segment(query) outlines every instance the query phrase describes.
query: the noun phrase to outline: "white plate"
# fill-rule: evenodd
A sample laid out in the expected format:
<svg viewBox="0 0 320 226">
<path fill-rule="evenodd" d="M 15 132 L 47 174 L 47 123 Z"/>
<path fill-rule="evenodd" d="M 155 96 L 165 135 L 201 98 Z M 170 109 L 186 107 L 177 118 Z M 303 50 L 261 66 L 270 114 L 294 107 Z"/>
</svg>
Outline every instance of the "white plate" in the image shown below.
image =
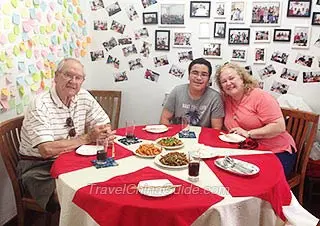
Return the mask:
<svg viewBox="0 0 320 226">
<path fill-rule="evenodd" d="M 95 155 L 97 154 L 97 150 L 99 150 L 103 149 L 102 145 L 101 147 L 94 145 L 81 145 L 80 147 L 76 149 L 76 153 L 80 155 L 88 156 Z"/>
<path fill-rule="evenodd" d="M 150 180 L 140 181 L 138 184 L 138 189 L 139 193 L 140 193 L 147 196 L 156 197 L 160 197 L 167 196 L 175 192 L 175 187 L 169 187 L 174 185 L 167 179 L 156 179 L 154 180 Z M 158 187 L 161 186 L 168 186 L 167 188 L 165 187 Z"/>
<path fill-rule="evenodd" d="M 162 153 L 156 156 L 154 160 L 154 163 L 159 166 L 164 168 L 173 169 L 183 169 L 188 167 L 188 164 L 180 166 L 171 166 L 163 164 L 160 162 L 160 158 L 166 154 L 170 153 L 172 152 L 162 152 Z M 187 156 L 187 153 L 183 152 L 180 153 L 185 153 Z"/>
<path fill-rule="evenodd" d="M 219 138 L 223 141 L 231 143 L 238 143 L 242 142 L 246 140 L 246 138 L 237 134 L 233 133 L 229 133 L 231 134 L 227 134 L 219 135 Z"/>
<path fill-rule="evenodd" d="M 216 152 L 213 150 L 202 150 L 198 151 L 199 155 L 200 153 L 200 158 L 204 159 L 216 157 L 218 155 L 217 152 Z M 196 156 L 197 154 L 197 152 L 192 152 L 191 153 L 192 156 Z"/>
<path fill-rule="evenodd" d="M 168 131 L 168 127 L 164 125 L 148 125 L 143 129 L 146 130 L 147 132 L 154 133 L 162 133 Z"/>
<path fill-rule="evenodd" d="M 243 161 L 238 159 L 232 158 L 234 161 L 236 165 L 232 167 L 229 164 L 225 165 L 224 162 L 224 158 L 219 158 L 214 161 L 214 162 L 216 166 L 222 169 L 230 172 L 236 174 L 244 176 L 249 176 L 257 174 L 260 170 L 259 167 L 251 163 Z M 245 172 L 243 171 L 243 167 L 248 170 Z M 239 164 L 242 167 L 240 168 L 239 169 Z"/>
<path fill-rule="evenodd" d="M 155 155 L 142 155 L 136 152 L 140 146 L 140 145 L 144 145 L 142 144 L 139 145 L 139 146 L 133 153 L 138 156 L 144 158 L 153 158 L 157 156 L 158 155 L 159 155 L 160 154 Z M 162 147 L 161 147 L 157 145 L 156 145 L 160 150 L 161 148 L 161 152 L 160 155 L 161 154 L 163 150 Z"/>
<path fill-rule="evenodd" d="M 167 137 L 163 137 L 161 138 L 160 138 L 155 141 L 157 144 L 163 148 L 170 150 L 173 150 L 182 148 L 184 146 L 183 141 L 179 139 L 182 143 L 181 145 L 173 146 L 164 146 L 159 144 L 158 142 L 163 139 L 165 138 L 169 138 Z"/>
</svg>

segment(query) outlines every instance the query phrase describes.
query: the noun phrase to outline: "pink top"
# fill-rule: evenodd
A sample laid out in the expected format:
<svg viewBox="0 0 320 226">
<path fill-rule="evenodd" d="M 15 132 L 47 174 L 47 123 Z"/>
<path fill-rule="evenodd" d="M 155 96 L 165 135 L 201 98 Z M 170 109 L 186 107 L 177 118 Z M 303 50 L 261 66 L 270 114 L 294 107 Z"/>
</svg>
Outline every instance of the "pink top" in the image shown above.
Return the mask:
<svg viewBox="0 0 320 226">
<path fill-rule="evenodd" d="M 268 93 L 258 88 L 254 88 L 251 92 L 244 96 L 239 104 L 235 103 L 230 96 L 225 96 L 225 117 L 224 124 L 228 130 L 235 127 L 240 127 L 246 130 L 250 130 L 255 129 L 262 127 L 271 122 L 283 116 L 281 110 L 277 101 Z M 265 146 L 271 151 L 275 153 L 286 151 L 292 153 L 291 146 L 296 150 L 295 142 L 289 133 L 286 131 L 276 136 L 271 138 L 267 138 L 257 139 L 259 143 Z"/>
</svg>

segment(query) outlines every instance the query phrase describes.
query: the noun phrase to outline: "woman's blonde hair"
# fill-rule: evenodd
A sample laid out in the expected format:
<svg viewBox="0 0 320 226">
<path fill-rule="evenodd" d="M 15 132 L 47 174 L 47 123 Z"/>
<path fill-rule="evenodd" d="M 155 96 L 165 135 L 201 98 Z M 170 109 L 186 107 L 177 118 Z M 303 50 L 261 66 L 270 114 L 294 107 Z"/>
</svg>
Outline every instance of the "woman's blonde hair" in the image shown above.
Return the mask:
<svg viewBox="0 0 320 226">
<path fill-rule="evenodd" d="M 229 68 L 235 70 L 242 80 L 244 85 L 245 92 L 247 92 L 254 88 L 258 87 L 258 81 L 251 76 L 246 69 L 236 64 L 232 63 L 225 63 L 225 64 L 220 66 L 216 71 L 215 76 L 215 81 L 219 88 L 222 93 L 223 93 L 222 85 L 221 83 L 220 76 L 222 72 L 224 70 Z"/>
</svg>

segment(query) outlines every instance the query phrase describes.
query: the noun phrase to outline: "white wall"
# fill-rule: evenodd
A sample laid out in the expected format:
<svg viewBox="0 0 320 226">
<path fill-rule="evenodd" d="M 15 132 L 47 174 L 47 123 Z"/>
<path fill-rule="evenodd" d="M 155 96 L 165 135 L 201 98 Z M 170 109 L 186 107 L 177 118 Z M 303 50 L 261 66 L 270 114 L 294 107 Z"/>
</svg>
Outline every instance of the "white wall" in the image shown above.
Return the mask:
<svg viewBox="0 0 320 226">
<path fill-rule="evenodd" d="M 247 1 L 246 24 L 228 24 L 229 12 L 226 19 L 213 19 L 189 18 L 189 11 L 190 1 L 181 1 L 186 3 L 185 18 L 185 28 L 176 28 L 160 27 L 156 25 L 142 25 L 142 12 L 150 12 L 159 11 L 161 0 L 157 0 L 159 3 L 148 7 L 144 9 L 140 0 L 118 0 L 122 11 L 110 17 L 103 8 L 95 12 L 90 10 L 89 2 L 80 0 L 93 42 L 89 47 L 91 51 L 104 49 L 101 43 L 113 37 L 118 38 L 127 36 L 131 37 L 139 52 L 144 40 L 152 43 L 150 58 L 145 58 L 140 54 L 124 57 L 122 51 L 123 46 L 117 46 L 109 52 L 104 51 L 106 58 L 101 61 L 91 62 L 89 55 L 81 59 L 86 68 L 87 77 L 83 87 L 90 89 L 122 90 L 122 100 L 120 126 L 124 126 L 125 119 L 134 119 L 138 124 L 157 123 L 161 113 L 163 100 L 165 93 L 170 91 L 174 86 L 187 82 L 187 71 L 182 79 L 174 77 L 168 73 L 172 64 L 187 69 L 188 63 L 178 63 L 178 52 L 191 50 L 180 48 L 170 48 L 170 51 L 154 51 L 154 30 L 159 29 L 174 31 L 189 31 L 193 32 L 192 41 L 192 49 L 194 58 L 202 57 L 202 44 L 213 41 L 222 43 L 222 51 L 223 57 L 219 59 L 209 59 L 213 66 L 230 60 L 232 47 L 241 47 L 248 48 L 248 57 L 246 62 L 240 64 L 245 65 L 251 65 L 255 77 L 258 70 L 270 64 L 275 67 L 277 74 L 264 80 L 266 90 L 269 90 L 274 80 L 290 85 L 288 93 L 303 97 L 305 102 L 316 112 L 320 114 L 320 105 L 318 100 L 320 83 L 302 83 L 302 71 L 320 71 L 318 59 L 320 48 L 314 46 L 313 44 L 320 34 L 320 26 L 312 26 L 311 35 L 312 35 L 310 48 L 305 50 L 291 49 L 290 43 L 277 43 L 272 41 L 268 43 L 253 43 L 253 27 L 250 26 L 250 9 L 252 1 Z M 228 45 L 227 39 L 213 39 L 213 29 L 214 21 L 227 21 L 227 35 L 229 28 L 251 28 L 251 38 L 249 46 Z M 0 176 L 1 180 L 0 189 L 0 226 L 15 214 L 14 200 L 11 185 L 4 170 L 3 164 L 0 160 Z M 282 2 L 281 26 L 276 28 L 292 29 L 296 25 L 302 25 L 311 26 L 311 18 L 286 18 L 287 0 Z M 253 64 L 253 49 L 258 46 L 267 46 L 267 63 L 263 65 Z M 311 69 L 293 63 L 298 52 L 316 57 Z M 276 49 L 290 54 L 287 65 L 283 65 L 269 60 L 271 55 Z M 283 67 L 299 70 L 300 72 L 297 83 L 279 77 Z M 210 22 L 211 39 L 198 39 L 199 22 Z M 124 8 L 132 3 L 139 14 L 139 19 L 130 22 Z M 127 25 L 123 35 L 110 30 L 112 19 Z M 93 20 L 104 20 L 108 21 L 108 31 L 93 31 Z M 160 67 L 153 67 L 153 57 L 168 55 L 169 65 Z M 129 71 L 128 60 L 140 57 L 145 68 Z M 144 73 L 147 68 L 161 74 L 157 83 L 144 79 Z M 147 27 L 150 38 L 134 40 L 134 30 Z M 114 83 L 113 73 L 127 71 L 129 81 Z M 105 63 L 109 54 L 120 59 L 120 68 L 116 69 Z M 15 110 L 0 114 L 0 121 L 16 116 Z M 320 6 L 313 3 L 312 11 L 320 11 Z M 104 0 L 105 7 L 114 2 Z M 230 0 L 227 0 L 226 10 L 230 8 Z M 217 1 L 211 1 L 212 5 Z M 276 27 L 268 27 L 272 30 Z"/>
</svg>

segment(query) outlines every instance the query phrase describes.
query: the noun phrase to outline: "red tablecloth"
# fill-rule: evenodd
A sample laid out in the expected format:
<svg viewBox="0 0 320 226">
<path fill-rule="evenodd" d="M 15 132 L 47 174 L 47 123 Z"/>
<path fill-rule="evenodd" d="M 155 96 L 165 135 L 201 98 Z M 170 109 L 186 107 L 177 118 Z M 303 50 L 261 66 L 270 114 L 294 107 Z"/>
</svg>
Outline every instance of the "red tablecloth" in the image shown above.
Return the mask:
<svg viewBox="0 0 320 226">
<path fill-rule="evenodd" d="M 73 201 L 77 205 L 84 210 L 100 225 L 135 226 L 142 226 L 157 225 L 161 226 L 172 225 L 190 225 L 212 205 L 224 199 L 217 195 L 208 192 L 187 182 L 174 177 L 149 167 L 146 167 L 135 172 L 115 177 L 107 181 L 84 187 L 78 190 L 75 195 Z M 153 198 L 142 195 L 132 187 L 142 180 L 148 180 L 151 179 L 168 179 L 174 184 L 179 184 L 183 186 L 176 189 L 175 193 L 169 196 Z"/>
<path fill-rule="evenodd" d="M 144 126 L 136 126 L 135 129 L 135 136 L 141 139 L 151 140 L 155 140 L 162 137 L 174 136 L 176 134 L 181 131 L 181 125 L 175 125 L 173 124 L 169 126 L 169 130 L 167 132 L 161 133 L 151 133 L 144 130 L 142 129 L 146 127 Z M 116 135 L 125 136 L 125 128 L 121 128 L 116 130 Z"/>
<path fill-rule="evenodd" d="M 65 153 L 61 155 L 56 159 L 51 168 L 51 173 L 52 177 L 56 178 L 61 174 L 66 173 L 84 168 L 93 166 L 92 165 L 91 160 L 97 159 L 96 158 L 96 156 L 85 156 L 79 155 L 74 151 L 70 151 L 72 152 Z M 130 151 L 117 144 L 115 144 L 115 160 L 127 157 L 132 155 L 134 154 Z M 112 150 L 108 150 L 108 152 L 111 151 Z"/>
<path fill-rule="evenodd" d="M 272 154 L 262 154 L 258 155 L 252 155 L 234 156 L 233 158 L 239 159 L 245 161 L 252 163 L 258 166 L 261 169 L 258 175 L 246 177 L 233 174 L 223 170 L 214 165 L 214 159 L 210 159 L 204 160 L 209 167 L 216 175 L 225 187 L 229 188 L 229 191 L 232 196 L 237 196 L 241 197 L 248 196 L 252 196 L 260 198 L 266 201 L 270 202 L 277 215 L 281 217 L 284 221 L 286 219 L 283 214 L 282 210 L 282 206 L 289 205 L 291 201 L 291 197 L 290 188 L 287 182 L 283 172 L 282 166 L 280 162 L 276 156 Z"/>
</svg>

